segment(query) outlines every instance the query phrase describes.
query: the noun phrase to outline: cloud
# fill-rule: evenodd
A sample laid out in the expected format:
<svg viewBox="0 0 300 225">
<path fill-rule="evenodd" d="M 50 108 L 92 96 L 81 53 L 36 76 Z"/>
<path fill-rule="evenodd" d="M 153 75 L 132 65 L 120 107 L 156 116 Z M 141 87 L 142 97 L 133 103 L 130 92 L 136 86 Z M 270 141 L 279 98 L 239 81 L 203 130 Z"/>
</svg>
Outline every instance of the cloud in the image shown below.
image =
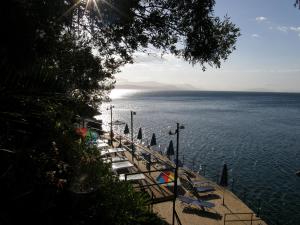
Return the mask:
<svg viewBox="0 0 300 225">
<path fill-rule="evenodd" d="M 289 27 L 290 31 L 297 33 L 300 38 L 300 27 L 290 27 L 290 29 Z"/>
<path fill-rule="evenodd" d="M 137 63 L 161 63 L 165 61 L 167 61 L 162 57 L 160 57 L 162 56 L 156 53 L 147 53 L 139 52 L 134 54 L 134 62 Z"/>
<path fill-rule="evenodd" d="M 252 34 L 251 37 L 255 38 L 259 38 L 261 36 L 258 34 Z"/>
<path fill-rule="evenodd" d="M 276 29 L 282 32 L 286 32 L 284 33 L 288 32 L 289 28 L 286 26 L 277 26 Z"/>
<path fill-rule="evenodd" d="M 300 32 L 300 27 L 293 27 L 293 26 L 289 28 L 291 31 Z"/>
<path fill-rule="evenodd" d="M 277 26 L 276 29 L 277 30 L 281 32 L 287 33 L 290 32 L 296 33 L 300 38 L 300 26 L 297 27 L 293 26 L 287 27 L 289 26 Z"/>
<path fill-rule="evenodd" d="M 255 20 L 258 22 L 262 22 L 267 20 L 267 18 L 262 16 L 258 16 L 260 17 L 256 17 Z"/>
</svg>

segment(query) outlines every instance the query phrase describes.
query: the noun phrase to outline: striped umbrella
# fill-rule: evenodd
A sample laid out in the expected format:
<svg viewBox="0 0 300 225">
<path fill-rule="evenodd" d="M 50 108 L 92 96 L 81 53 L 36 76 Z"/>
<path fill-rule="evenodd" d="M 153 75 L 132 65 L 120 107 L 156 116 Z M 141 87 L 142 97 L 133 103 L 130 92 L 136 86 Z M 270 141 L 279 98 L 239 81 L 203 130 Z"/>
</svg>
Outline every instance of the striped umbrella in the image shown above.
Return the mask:
<svg viewBox="0 0 300 225">
<path fill-rule="evenodd" d="M 174 185 L 173 183 L 169 183 L 169 182 L 173 182 L 174 180 L 174 173 L 170 171 L 164 171 L 163 173 L 162 171 L 156 179 L 157 182 L 161 184 L 168 183 L 167 185 L 169 186 L 173 186 Z"/>
</svg>

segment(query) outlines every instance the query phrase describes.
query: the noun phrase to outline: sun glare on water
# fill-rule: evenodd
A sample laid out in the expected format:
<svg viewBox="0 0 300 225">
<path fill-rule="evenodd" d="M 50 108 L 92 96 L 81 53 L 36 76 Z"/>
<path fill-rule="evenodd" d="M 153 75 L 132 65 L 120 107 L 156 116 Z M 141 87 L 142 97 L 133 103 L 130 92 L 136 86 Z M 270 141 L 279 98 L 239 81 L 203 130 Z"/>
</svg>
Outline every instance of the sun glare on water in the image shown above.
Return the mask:
<svg viewBox="0 0 300 225">
<path fill-rule="evenodd" d="M 125 97 L 136 93 L 140 91 L 139 90 L 127 89 L 113 89 L 110 94 L 109 96 L 112 100 L 124 98 Z"/>
</svg>

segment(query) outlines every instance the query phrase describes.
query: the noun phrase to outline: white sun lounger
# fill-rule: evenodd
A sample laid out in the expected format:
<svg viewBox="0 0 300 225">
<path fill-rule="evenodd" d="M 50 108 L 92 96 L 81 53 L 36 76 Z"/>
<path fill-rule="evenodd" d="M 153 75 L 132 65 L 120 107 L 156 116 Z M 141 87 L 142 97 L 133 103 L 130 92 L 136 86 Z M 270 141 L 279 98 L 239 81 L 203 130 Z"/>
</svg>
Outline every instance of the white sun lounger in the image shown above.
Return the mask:
<svg viewBox="0 0 300 225">
<path fill-rule="evenodd" d="M 99 148 L 105 148 L 110 146 L 106 143 L 102 142 L 99 142 L 95 145 Z"/>
<path fill-rule="evenodd" d="M 100 143 L 108 143 L 108 140 L 106 139 L 97 139 L 97 141 L 95 142 Z"/>
<path fill-rule="evenodd" d="M 100 152 L 101 156 L 104 156 L 110 154 L 107 150 L 101 150 Z"/>
<path fill-rule="evenodd" d="M 118 162 L 127 161 L 129 160 L 125 157 L 121 157 L 117 156 L 118 157 L 106 158 L 102 161 L 105 163 L 113 163 Z"/>
<path fill-rule="evenodd" d="M 127 151 L 123 148 L 109 148 L 108 151 L 110 153 L 114 153 L 123 152 Z"/>
<path fill-rule="evenodd" d="M 124 161 L 122 162 L 118 162 L 112 163 L 112 170 L 115 171 L 115 170 L 129 168 L 134 167 L 134 165 L 128 161 Z"/>
<path fill-rule="evenodd" d="M 102 150 L 101 152 L 101 156 L 102 156 L 115 153 L 125 152 L 126 150 L 123 148 L 109 148 L 111 149 Z"/>
<path fill-rule="evenodd" d="M 129 174 L 127 175 L 126 178 L 127 181 L 141 180 L 145 179 L 145 175 L 141 173 L 137 174 L 131 174 L 133 175 Z M 125 179 L 125 174 L 120 174 L 119 176 L 119 180 L 122 181 L 126 180 Z"/>
</svg>

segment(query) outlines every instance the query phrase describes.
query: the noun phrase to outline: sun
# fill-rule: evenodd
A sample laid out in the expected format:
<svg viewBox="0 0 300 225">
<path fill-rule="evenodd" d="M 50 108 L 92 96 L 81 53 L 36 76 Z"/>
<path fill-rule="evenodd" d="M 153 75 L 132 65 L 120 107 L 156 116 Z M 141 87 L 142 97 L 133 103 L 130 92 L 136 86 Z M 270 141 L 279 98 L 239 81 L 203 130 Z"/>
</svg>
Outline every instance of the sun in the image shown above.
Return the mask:
<svg viewBox="0 0 300 225">
<path fill-rule="evenodd" d="M 139 92 L 140 92 L 140 90 L 132 89 L 113 89 L 110 94 L 109 97 L 113 100 L 117 99 L 121 99 L 128 96 L 133 95 Z"/>
<path fill-rule="evenodd" d="M 99 7 L 99 2 L 103 3 L 107 5 L 120 14 L 124 16 L 122 12 L 121 12 L 112 4 L 109 1 L 105 0 L 77 0 L 61 17 L 66 16 L 72 12 L 75 8 L 82 4 L 85 5 L 85 11 L 90 10 L 96 10 L 99 16 L 100 18 L 101 16 L 101 15 Z"/>
<path fill-rule="evenodd" d="M 97 4 L 96 0 L 87 0 L 86 2 L 86 6 L 89 7 L 89 6 L 93 6 L 97 5 Z"/>
<path fill-rule="evenodd" d="M 86 9 L 88 9 L 92 8 L 96 9 L 97 13 L 98 11 L 98 13 L 100 17 L 100 12 L 97 2 L 99 0 L 87 0 L 86 5 Z"/>
</svg>

